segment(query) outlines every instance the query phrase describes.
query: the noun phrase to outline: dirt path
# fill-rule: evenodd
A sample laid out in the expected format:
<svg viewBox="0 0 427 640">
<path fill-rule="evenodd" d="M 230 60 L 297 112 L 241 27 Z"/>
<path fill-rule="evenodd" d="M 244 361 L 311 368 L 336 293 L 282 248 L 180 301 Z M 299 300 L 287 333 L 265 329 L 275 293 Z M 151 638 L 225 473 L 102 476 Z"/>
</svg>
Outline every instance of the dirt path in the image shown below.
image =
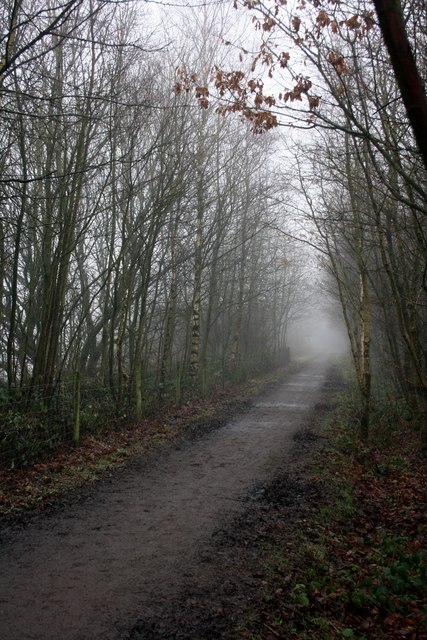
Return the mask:
<svg viewBox="0 0 427 640">
<path fill-rule="evenodd" d="M 322 387 L 328 365 L 312 362 L 290 377 L 276 389 L 258 400 L 248 412 L 198 440 L 166 452 L 150 463 L 140 460 L 108 480 L 101 482 L 90 496 L 80 503 L 65 507 L 63 511 L 30 523 L 26 528 L 10 532 L 0 551 L 0 639 L 5 640 L 106 640 L 129 637 L 128 632 L 141 618 L 167 616 L 170 604 L 179 592 L 197 579 L 198 569 L 208 557 L 213 533 L 228 526 L 244 507 L 244 498 L 256 484 L 268 481 L 278 469 L 287 464 L 293 436 L 316 403 L 323 400 Z"/>
</svg>

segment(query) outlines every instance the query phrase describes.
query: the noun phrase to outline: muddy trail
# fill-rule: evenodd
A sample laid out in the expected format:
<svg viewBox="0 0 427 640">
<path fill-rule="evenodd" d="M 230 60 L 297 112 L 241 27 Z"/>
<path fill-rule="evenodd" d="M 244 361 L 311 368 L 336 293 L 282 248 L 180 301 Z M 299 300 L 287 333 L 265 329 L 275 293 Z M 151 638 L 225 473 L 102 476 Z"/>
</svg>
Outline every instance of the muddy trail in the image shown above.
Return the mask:
<svg viewBox="0 0 427 640">
<path fill-rule="evenodd" d="M 263 517 L 250 503 L 265 500 L 279 473 L 288 480 L 281 488 L 281 499 L 304 501 L 307 497 L 292 476 L 298 448 L 294 443 L 312 413 L 326 402 L 331 391 L 325 387 L 329 366 L 325 363 L 313 362 L 304 365 L 271 391 L 257 399 L 249 410 L 233 419 L 220 428 L 161 452 L 157 456 L 135 460 L 124 469 L 102 481 L 84 498 L 31 521 L 25 526 L 12 528 L 3 534 L 0 555 L 0 640 L 133 640 L 233 638 L 236 613 L 244 606 L 245 590 L 250 589 L 255 569 L 242 566 L 230 543 L 234 536 L 247 535 L 243 546 L 251 548 L 250 530 L 257 527 L 248 517 Z M 246 518 L 246 534 L 235 524 Z"/>
</svg>

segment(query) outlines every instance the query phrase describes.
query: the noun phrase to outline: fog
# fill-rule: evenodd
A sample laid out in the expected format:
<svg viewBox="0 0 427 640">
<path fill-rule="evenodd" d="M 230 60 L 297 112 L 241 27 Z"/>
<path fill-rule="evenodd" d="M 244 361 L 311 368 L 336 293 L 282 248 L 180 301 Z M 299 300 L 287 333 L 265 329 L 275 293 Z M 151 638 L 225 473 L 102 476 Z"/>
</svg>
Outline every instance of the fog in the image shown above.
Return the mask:
<svg viewBox="0 0 427 640">
<path fill-rule="evenodd" d="M 336 356 L 348 353 L 349 346 L 345 328 L 342 320 L 339 315 L 333 316 L 331 313 L 320 308 L 314 308 L 307 312 L 307 314 L 301 317 L 290 326 L 288 334 L 288 344 L 290 348 L 292 357 L 303 356 Z"/>
</svg>

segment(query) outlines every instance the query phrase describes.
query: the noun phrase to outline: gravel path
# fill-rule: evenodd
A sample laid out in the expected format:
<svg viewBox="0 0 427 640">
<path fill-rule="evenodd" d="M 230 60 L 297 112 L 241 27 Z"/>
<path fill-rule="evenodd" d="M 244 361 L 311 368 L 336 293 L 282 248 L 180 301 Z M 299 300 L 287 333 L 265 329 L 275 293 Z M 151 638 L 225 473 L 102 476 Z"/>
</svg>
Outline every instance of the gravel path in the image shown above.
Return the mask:
<svg viewBox="0 0 427 640">
<path fill-rule="evenodd" d="M 26 528 L 12 532 L 0 551 L 0 640 L 119 640 L 142 615 L 151 614 L 167 616 L 168 608 L 176 595 L 197 573 L 197 568 L 206 557 L 214 532 L 230 523 L 243 508 L 245 497 L 254 485 L 268 481 L 279 467 L 283 468 L 292 445 L 292 437 L 307 415 L 322 398 L 322 387 L 327 371 L 327 364 L 311 363 L 292 375 L 273 391 L 258 399 L 249 411 L 196 441 L 185 443 L 178 448 L 166 451 L 149 463 L 141 459 L 110 479 L 99 483 L 90 496 L 77 504 L 65 506 L 63 510 L 30 523 Z"/>
</svg>

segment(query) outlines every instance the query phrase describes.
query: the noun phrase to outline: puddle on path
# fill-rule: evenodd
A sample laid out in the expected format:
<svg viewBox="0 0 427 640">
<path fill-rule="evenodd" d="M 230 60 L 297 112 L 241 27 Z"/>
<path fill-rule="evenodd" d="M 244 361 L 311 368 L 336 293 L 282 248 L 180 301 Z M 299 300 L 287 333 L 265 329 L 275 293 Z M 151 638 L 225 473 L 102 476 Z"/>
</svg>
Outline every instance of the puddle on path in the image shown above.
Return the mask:
<svg viewBox="0 0 427 640">
<path fill-rule="evenodd" d="M 284 408 L 297 409 L 306 410 L 310 409 L 310 405 L 308 404 L 295 403 L 275 402 L 271 403 L 267 402 L 259 402 L 253 405 L 256 408 Z"/>
</svg>

